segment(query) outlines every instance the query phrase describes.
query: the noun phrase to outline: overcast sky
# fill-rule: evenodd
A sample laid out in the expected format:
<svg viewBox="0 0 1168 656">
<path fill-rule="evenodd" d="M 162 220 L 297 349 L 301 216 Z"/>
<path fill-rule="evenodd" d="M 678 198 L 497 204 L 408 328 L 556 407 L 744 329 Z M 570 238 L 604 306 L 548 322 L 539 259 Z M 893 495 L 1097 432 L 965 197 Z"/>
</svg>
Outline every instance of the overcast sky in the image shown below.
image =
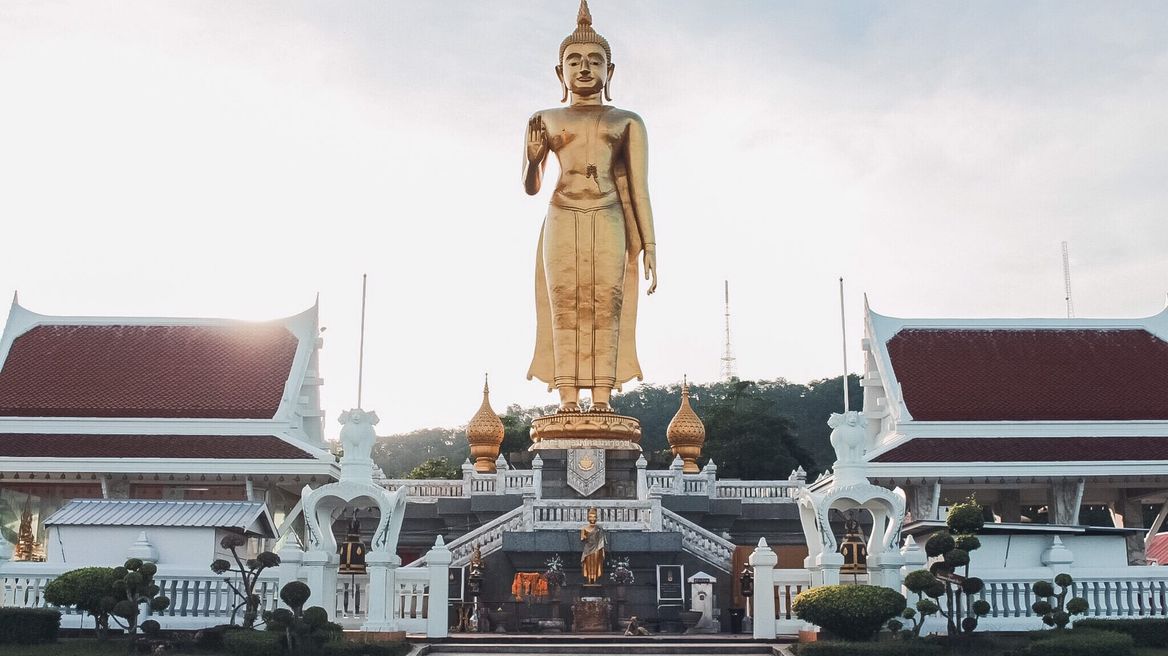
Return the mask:
<svg viewBox="0 0 1168 656">
<path fill-rule="evenodd" d="M 554 402 L 542 383 L 524 380 L 534 337 L 533 276 L 535 246 L 549 191 L 528 198 L 520 183 L 523 130 L 532 111 L 558 105 L 559 89 L 553 71 L 560 40 L 574 28 L 576 0 L 388 2 L 68 2 L 0 0 L 0 292 L 18 290 L 27 308 L 49 314 L 220 316 L 259 319 L 291 315 L 322 299 L 324 397 L 331 434 L 339 411 L 355 404 L 361 273 L 369 273 L 365 406 L 380 411 L 380 432 L 464 423 L 478 406 L 482 374 L 490 371 L 495 408 Z M 1161 2 L 800 2 L 593 0 L 594 27 L 613 44 L 615 104 L 638 112 L 648 125 L 660 277 L 659 292 L 640 304 L 639 349 L 647 383 L 716 379 L 722 342 L 722 280 L 730 279 L 734 344 L 741 377 L 805 381 L 841 371 L 836 278 L 846 277 L 850 364 L 859 367 L 863 292 L 883 315 L 928 317 L 1065 316 L 1060 241 L 1069 243 L 1077 315 L 1142 317 L 1163 309 L 1168 276 L 1168 5 Z"/>
</svg>

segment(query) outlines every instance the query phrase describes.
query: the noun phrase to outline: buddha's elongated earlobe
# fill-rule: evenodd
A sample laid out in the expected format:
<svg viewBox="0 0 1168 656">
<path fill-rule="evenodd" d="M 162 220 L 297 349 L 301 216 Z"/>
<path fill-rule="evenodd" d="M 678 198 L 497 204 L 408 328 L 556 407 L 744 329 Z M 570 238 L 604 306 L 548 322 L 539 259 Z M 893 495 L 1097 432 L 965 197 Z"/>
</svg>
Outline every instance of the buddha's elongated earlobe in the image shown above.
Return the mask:
<svg viewBox="0 0 1168 656">
<path fill-rule="evenodd" d="M 555 70 L 561 86 L 562 94 L 561 103 L 568 101 L 568 89 L 564 80 L 562 65 L 556 65 Z"/>
<path fill-rule="evenodd" d="M 610 102 L 613 100 L 610 94 L 610 86 L 615 68 L 613 64 L 608 64 L 608 75 L 605 83 L 604 90 L 605 99 Z"/>
</svg>

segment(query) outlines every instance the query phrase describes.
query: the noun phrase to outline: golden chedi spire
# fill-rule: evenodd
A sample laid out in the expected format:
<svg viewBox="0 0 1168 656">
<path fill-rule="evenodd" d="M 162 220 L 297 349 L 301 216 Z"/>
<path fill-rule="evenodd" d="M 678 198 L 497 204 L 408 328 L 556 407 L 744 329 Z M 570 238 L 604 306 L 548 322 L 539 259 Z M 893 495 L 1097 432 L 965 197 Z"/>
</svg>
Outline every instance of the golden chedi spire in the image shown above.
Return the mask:
<svg viewBox="0 0 1168 656">
<path fill-rule="evenodd" d="M 696 461 L 701 454 L 701 450 L 704 443 L 706 434 L 704 424 L 690 406 L 688 381 L 683 381 L 682 393 L 680 407 L 668 426 L 667 431 L 667 438 L 673 453 L 682 458 L 684 464 L 683 473 L 699 473 L 699 468 Z"/>
<path fill-rule="evenodd" d="M 489 399 L 489 387 L 485 375 L 482 404 L 470 421 L 467 428 L 467 437 L 470 448 L 470 456 L 475 459 L 474 466 L 476 471 L 482 473 L 493 473 L 497 470 L 495 463 L 505 431 L 503 423 L 491 407 Z"/>
</svg>

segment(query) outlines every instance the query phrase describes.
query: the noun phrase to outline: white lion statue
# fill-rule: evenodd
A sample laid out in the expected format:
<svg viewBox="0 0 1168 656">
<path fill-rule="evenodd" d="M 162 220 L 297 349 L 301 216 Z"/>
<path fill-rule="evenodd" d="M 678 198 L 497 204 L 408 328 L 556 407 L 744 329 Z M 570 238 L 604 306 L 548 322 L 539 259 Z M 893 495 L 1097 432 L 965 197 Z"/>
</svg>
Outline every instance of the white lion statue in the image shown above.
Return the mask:
<svg viewBox="0 0 1168 656">
<path fill-rule="evenodd" d="M 338 419 L 343 426 L 340 433 L 340 437 L 344 452 L 341 463 L 350 462 L 369 462 L 371 453 L 376 437 L 374 426 L 379 423 L 379 418 L 375 411 L 367 411 L 360 409 L 351 409 L 341 413 Z"/>
<path fill-rule="evenodd" d="M 842 414 L 838 413 L 832 413 L 827 423 L 833 429 L 830 436 L 830 442 L 836 453 L 836 464 L 856 464 L 861 462 L 865 449 L 866 436 L 865 425 L 865 420 L 858 411 L 849 411 Z"/>
</svg>

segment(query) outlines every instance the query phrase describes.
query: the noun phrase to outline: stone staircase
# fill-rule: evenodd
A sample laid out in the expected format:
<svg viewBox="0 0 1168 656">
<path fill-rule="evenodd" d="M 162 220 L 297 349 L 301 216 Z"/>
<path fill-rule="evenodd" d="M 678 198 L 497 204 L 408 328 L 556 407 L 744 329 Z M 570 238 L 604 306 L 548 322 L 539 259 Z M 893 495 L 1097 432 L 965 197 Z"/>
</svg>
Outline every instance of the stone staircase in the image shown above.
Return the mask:
<svg viewBox="0 0 1168 656">
<path fill-rule="evenodd" d="M 453 637 L 446 641 L 422 646 L 413 656 L 462 656 L 498 654 L 565 656 L 602 656 L 631 653 L 664 656 L 776 656 L 786 653 L 779 644 L 755 641 L 738 636 L 665 636 L 627 637 L 616 635 L 543 636 L 518 636 L 499 639 L 484 636 L 467 639 Z"/>
</svg>

